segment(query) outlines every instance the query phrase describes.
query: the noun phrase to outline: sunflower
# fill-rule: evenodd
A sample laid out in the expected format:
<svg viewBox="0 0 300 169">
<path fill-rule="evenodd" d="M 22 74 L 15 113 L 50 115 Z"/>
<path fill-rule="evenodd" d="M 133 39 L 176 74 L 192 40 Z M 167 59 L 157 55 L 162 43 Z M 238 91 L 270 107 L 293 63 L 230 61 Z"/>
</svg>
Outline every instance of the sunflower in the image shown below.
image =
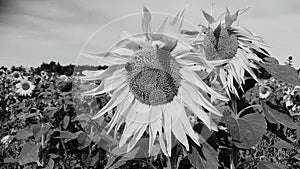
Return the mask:
<svg viewBox="0 0 300 169">
<path fill-rule="evenodd" d="M 0 77 L 5 77 L 6 75 L 6 71 L 2 69 L 0 69 Z"/>
<path fill-rule="evenodd" d="M 90 81 L 97 80 L 101 80 L 101 84 L 97 87 L 84 93 L 84 95 L 96 95 L 111 92 L 111 99 L 98 113 L 93 116 L 93 120 L 98 118 L 116 107 L 115 112 L 108 126 L 108 133 L 114 128 L 116 133 L 124 123 L 125 125 L 122 135 L 119 141 L 119 146 L 127 146 L 127 151 L 131 150 L 147 130 L 149 137 L 149 154 L 150 154 L 155 141 L 159 142 L 162 152 L 166 155 L 171 156 L 171 151 L 172 143 L 171 138 L 172 133 L 178 141 L 184 145 L 186 149 L 189 149 L 188 136 L 199 146 L 199 136 L 193 130 L 186 113 L 186 108 L 193 113 L 210 129 L 216 129 L 216 125 L 211 118 L 212 113 L 219 117 L 223 115 L 206 99 L 208 94 L 222 100 L 226 100 L 228 98 L 219 94 L 204 83 L 194 71 L 206 66 L 205 60 L 200 58 L 192 51 L 192 47 L 178 40 L 178 38 L 183 22 L 183 16 L 184 10 L 182 10 L 174 17 L 167 17 L 157 31 L 152 31 L 151 22 L 152 17 L 150 12 L 147 8 L 143 8 L 142 29 L 143 33 L 132 36 L 128 33 L 118 42 L 114 46 L 110 52 L 100 53 L 95 53 L 81 52 L 82 56 L 98 59 L 102 65 L 108 65 L 107 70 L 89 71 L 84 71 L 85 76 L 81 79 Z"/>
<path fill-rule="evenodd" d="M 18 81 L 22 80 L 22 77 L 20 72 L 18 71 L 14 71 L 12 74 L 12 79 L 16 81 Z"/>
<path fill-rule="evenodd" d="M 64 81 L 68 81 L 68 77 L 65 75 L 60 75 L 59 78 Z"/>
<path fill-rule="evenodd" d="M 43 79 L 48 79 L 49 77 L 47 73 L 48 72 L 42 71 L 41 70 L 41 75 Z"/>
<path fill-rule="evenodd" d="M 23 79 L 18 83 L 16 85 L 17 90 L 16 91 L 19 95 L 24 96 L 30 96 L 32 94 L 33 90 L 35 87 L 36 86 L 31 83 L 33 82 L 28 81 L 28 79 L 26 78 L 24 79 Z"/>
<path fill-rule="evenodd" d="M 191 45 L 197 48 L 201 56 L 205 56 L 209 63 L 211 63 L 214 67 L 211 73 L 215 80 L 218 79 L 227 92 L 229 97 L 231 92 L 238 97 L 238 93 L 234 84 L 236 81 L 238 85 L 243 91 L 242 86 L 245 82 L 245 72 L 248 72 L 257 82 L 257 78 L 252 69 L 257 69 L 257 66 L 252 62 L 255 61 L 259 62 L 262 61 L 255 53 L 258 52 L 265 54 L 266 56 L 270 55 L 262 48 L 267 46 L 266 44 L 260 36 L 254 34 L 248 29 L 237 26 L 233 26 L 233 24 L 237 19 L 239 14 L 244 12 L 246 10 L 239 10 L 233 14 L 230 13 L 228 9 L 226 9 L 225 15 L 221 15 L 217 20 L 212 16 L 204 11 L 203 12 L 204 17 L 208 22 L 208 27 L 203 25 L 199 25 L 202 29 L 198 34 L 198 36 L 194 39 L 192 41 Z M 192 37 L 191 35 L 186 37 Z"/>
</svg>

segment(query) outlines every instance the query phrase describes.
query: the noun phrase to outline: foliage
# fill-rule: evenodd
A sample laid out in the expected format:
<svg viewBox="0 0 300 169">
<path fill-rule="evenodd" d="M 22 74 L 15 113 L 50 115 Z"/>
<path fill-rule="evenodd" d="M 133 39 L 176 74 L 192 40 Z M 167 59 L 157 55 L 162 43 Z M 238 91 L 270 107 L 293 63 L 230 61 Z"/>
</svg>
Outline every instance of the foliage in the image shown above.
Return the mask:
<svg viewBox="0 0 300 169">
<path fill-rule="evenodd" d="M 300 135 L 299 118 L 300 101 L 299 96 L 299 77 L 294 73 L 286 73 L 295 70 L 287 65 L 272 64 L 268 66 L 262 65 L 261 71 L 256 73 L 260 79 L 259 83 L 253 83 L 252 79 L 248 79 L 243 87 L 245 92 L 240 91 L 240 98 L 232 96 L 231 102 L 225 103 L 219 103 L 217 107 L 224 115 L 218 125 L 219 130 L 215 132 L 208 130 L 202 122 L 190 116 L 194 129 L 200 135 L 201 148 L 190 140 L 190 151 L 186 151 L 184 147 L 178 143 L 174 145 L 172 152 L 173 156 L 169 159 L 159 152 L 159 145 L 157 151 L 153 151 L 152 156 L 148 157 L 142 154 L 148 147 L 148 142 L 142 139 L 132 151 L 127 154 L 125 148 L 116 146 L 122 130 L 118 131 L 115 137 L 105 131 L 105 127 L 111 119 L 113 112 L 108 113 L 103 117 L 96 120 L 91 119 L 94 113 L 101 109 L 109 100 L 109 95 L 101 95 L 94 98 L 79 95 L 82 91 L 92 88 L 99 83 L 91 84 L 84 83 L 74 77 L 61 78 L 58 74 L 49 74 L 48 80 L 38 74 L 43 67 L 27 69 L 13 66 L 12 71 L 19 70 L 22 76 L 29 76 L 36 87 L 30 97 L 20 96 L 15 91 L 16 81 L 12 78 L 10 69 L 2 69 L 1 80 L 0 109 L 1 113 L 0 122 L 0 136 L 1 140 L 0 149 L 1 168 L 45 168 L 49 169 L 56 168 L 164 168 L 168 167 L 177 168 L 225 168 L 233 167 L 238 168 L 253 168 L 257 167 L 261 169 L 268 168 L 295 168 L 300 166 L 299 149 L 299 139 Z"/>
</svg>

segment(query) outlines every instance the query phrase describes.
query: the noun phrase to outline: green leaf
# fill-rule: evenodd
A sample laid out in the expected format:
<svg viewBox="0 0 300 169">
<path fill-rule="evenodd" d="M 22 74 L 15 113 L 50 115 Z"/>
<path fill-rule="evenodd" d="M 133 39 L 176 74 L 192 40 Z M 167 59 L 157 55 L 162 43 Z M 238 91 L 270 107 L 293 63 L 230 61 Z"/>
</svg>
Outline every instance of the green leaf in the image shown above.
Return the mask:
<svg viewBox="0 0 300 169">
<path fill-rule="evenodd" d="M 299 142 L 300 138 L 300 127 L 298 127 L 296 129 L 297 139 Z"/>
<path fill-rule="evenodd" d="M 25 129 L 20 130 L 18 133 L 17 133 L 15 138 L 18 140 L 25 139 L 26 139 L 31 136 L 33 135 L 33 133 L 31 129 L 29 128 Z"/>
<path fill-rule="evenodd" d="M 187 152 L 186 153 L 186 154 L 189 160 L 194 167 L 198 169 L 214 169 L 218 168 L 218 152 L 211 146 L 207 142 L 203 142 L 200 147 L 193 142 L 190 138 L 188 138 L 191 146 L 190 151 L 186 151 L 186 149 L 182 149 Z"/>
<path fill-rule="evenodd" d="M 266 117 L 271 123 L 278 123 L 278 122 L 290 128 L 295 129 L 299 126 L 299 124 L 292 121 L 292 119 L 287 109 L 274 105 L 269 102 L 266 102 L 262 104 L 263 110 Z"/>
<path fill-rule="evenodd" d="M 264 57 L 263 60 L 265 65 L 269 66 L 274 65 L 278 65 L 279 63 L 279 62 L 276 58 L 272 57 Z"/>
<path fill-rule="evenodd" d="M 84 153 L 83 155 L 82 153 L 81 159 L 86 166 L 89 167 L 91 162 L 91 159 L 90 154 L 86 153 Z"/>
<path fill-rule="evenodd" d="M 285 167 L 281 165 L 277 164 L 272 164 L 274 163 L 261 161 L 258 163 L 258 169 L 284 169 Z"/>
<path fill-rule="evenodd" d="M 284 148 L 282 149 L 293 149 L 294 148 L 293 145 L 290 144 L 285 141 L 281 140 L 279 141 L 278 141 L 274 144 L 270 147 L 272 147 L 280 149 Z"/>
<path fill-rule="evenodd" d="M 18 159 L 13 158 L 9 157 L 4 159 L 4 163 L 13 163 L 18 162 Z"/>
<path fill-rule="evenodd" d="M 77 135 L 68 131 L 60 131 L 60 135 L 54 138 L 68 139 L 73 139 L 77 138 Z"/>
<path fill-rule="evenodd" d="M 47 133 L 50 129 L 51 128 L 50 124 L 46 124 L 44 125 L 43 125 L 39 132 L 37 136 L 37 139 L 41 138 L 41 136 Z"/>
<path fill-rule="evenodd" d="M 35 138 L 38 138 L 39 133 L 41 129 L 41 124 L 35 124 L 31 126 L 31 129 Z"/>
<path fill-rule="evenodd" d="M 119 167 L 125 164 L 129 160 L 135 159 L 138 154 L 140 150 L 140 148 L 138 147 L 136 148 L 135 148 L 129 152 L 125 154 L 124 154 L 121 156 L 117 156 L 113 155 L 108 161 L 107 165 L 106 165 L 105 169 L 114 169 Z M 126 145 L 125 147 L 127 148 Z"/>
<path fill-rule="evenodd" d="M 39 160 L 38 153 L 39 149 L 39 145 L 32 142 L 28 142 L 24 144 L 20 153 L 18 157 L 18 161 L 20 165 L 22 165 L 33 162 L 37 162 Z"/>
<path fill-rule="evenodd" d="M 50 158 L 49 162 L 48 163 L 46 168 L 44 169 L 53 169 L 55 164 L 53 159 Z"/>
<path fill-rule="evenodd" d="M 63 120 L 63 129 L 66 129 L 68 127 L 70 120 L 70 116 L 66 115 Z"/>
<path fill-rule="evenodd" d="M 300 85 L 300 79 L 298 75 L 297 70 L 289 65 L 283 65 L 276 64 L 272 65 L 264 65 L 263 67 L 275 78 L 285 83 L 295 85 Z"/>
<path fill-rule="evenodd" d="M 254 141 L 257 143 L 260 139 L 261 141 L 261 139 L 266 132 L 267 130 L 267 125 L 265 120 L 263 116 L 263 115 L 257 113 L 253 113 L 242 117 L 242 119 L 246 120 L 251 126 L 255 132 L 255 136 Z"/>
<path fill-rule="evenodd" d="M 59 157 L 59 155 L 55 154 L 51 154 L 53 153 L 49 154 L 51 159 L 54 159 Z"/>
<path fill-rule="evenodd" d="M 215 19 L 213 18 L 214 17 L 204 11 L 203 9 L 202 12 L 206 20 L 211 24 L 215 22 Z"/>
<path fill-rule="evenodd" d="M 239 140 L 240 139 L 239 128 L 238 122 L 230 115 L 232 114 L 226 115 L 224 114 L 222 121 L 223 122 L 224 122 L 228 130 L 228 131 L 233 139 L 235 140 Z"/>
<path fill-rule="evenodd" d="M 240 136 L 239 140 L 235 141 L 234 139 L 234 143 L 237 147 L 242 148 L 250 148 L 256 145 L 262 137 L 266 132 L 267 127 L 266 122 L 264 118 L 261 114 L 255 113 L 251 113 L 253 114 L 249 114 L 237 119 L 238 126 L 239 132 L 239 136 Z"/>
</svg>

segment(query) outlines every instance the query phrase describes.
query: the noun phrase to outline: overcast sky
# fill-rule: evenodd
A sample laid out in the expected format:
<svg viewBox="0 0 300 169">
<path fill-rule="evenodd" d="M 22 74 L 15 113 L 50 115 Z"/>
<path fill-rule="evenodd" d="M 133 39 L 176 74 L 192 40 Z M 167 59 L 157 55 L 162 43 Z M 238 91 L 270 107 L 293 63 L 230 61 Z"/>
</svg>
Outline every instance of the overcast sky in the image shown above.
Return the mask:
<svg viewBox="0 0 300 169">
<path fill-rule="evenodd" d="M 154 12 L 160 12 L 174 15 L 181 9 L 188 4 L 185 17 L 188 21 L 195 24 L 205 21 L 201 14 L 201 8 L 210 12 L 212 0 L 138 0 L 0 0 L 0 65 L 10 66 L 12 65 L 39 66 L 42 62 L 57 61 L 64 65 L 78 62 L 77 57 L 80 50 L 92 34 L 102 26 L 112 21 L 118 20 L 98 31 L 98 40 L 99 50 L 103 50 L 117 40 L 118 35 L 123 28 L 129 32 L 135 32 L 140 30 L 140 17 L 136 18 L 132 17 L 120 19 L 118 18 L 133 14 L 140 13 L 144 5 Z M 250 9 L 240 17 L 240 25 L 248 28 L 257 34 L 261 35 L 271 47 L 268 49 L 273 56 L 279 59 L 282 64 L 290 54 L 294 59 L 294 65 L 296 68 L 300 67 L 300 52 L 299 48 L 300 32 L 300 0 L 295 0 L 214 0 L 213 13 L 217 15 L 221 14 L 227 6 L 233 12 L 241 8 L 251 7 Z"/>
</svg>

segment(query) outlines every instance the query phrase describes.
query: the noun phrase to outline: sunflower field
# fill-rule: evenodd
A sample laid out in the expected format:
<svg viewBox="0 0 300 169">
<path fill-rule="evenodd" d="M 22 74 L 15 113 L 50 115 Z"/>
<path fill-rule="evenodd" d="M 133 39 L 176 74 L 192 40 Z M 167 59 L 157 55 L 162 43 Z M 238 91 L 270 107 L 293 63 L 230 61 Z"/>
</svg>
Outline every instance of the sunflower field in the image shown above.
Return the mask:
<svg viewBox="0 0 300 169">
<path fill-rule="evenodd" d="M 0 169 L 20 168 L 73 169 L 97 168 L 114 169 L 252 169 L 289 169 L 300 168 L 300 83 L 299 72 L 292 66 L 292 58 L 285 64 L 279 64 L 278 60 L 270 55 L 263 38 L 244 28 L 234 25 L 243 10 L 232 13 L 227 9 L 218 19 L 206 12 L 202 11 L 206 24 L 199 25 L 199 30 L 183 30 L 184 10 L 179 11 L 175 17 L 167 17 L 157 30 L 151 27 L 152 13 L 144 6 L 142 18 L 142 33 L 135 35 L 125 33 L 109 52 L 102 53 L 82 52 L 81 56 L 97 60 L 99 67 L 74 65 L 64 66 L 53 62 L 34 68 L 13 67 L 7 68 L 2 66 L 0 72 Z M 183 36 L 186 43 L 178 39 Z"/>
</svg>

